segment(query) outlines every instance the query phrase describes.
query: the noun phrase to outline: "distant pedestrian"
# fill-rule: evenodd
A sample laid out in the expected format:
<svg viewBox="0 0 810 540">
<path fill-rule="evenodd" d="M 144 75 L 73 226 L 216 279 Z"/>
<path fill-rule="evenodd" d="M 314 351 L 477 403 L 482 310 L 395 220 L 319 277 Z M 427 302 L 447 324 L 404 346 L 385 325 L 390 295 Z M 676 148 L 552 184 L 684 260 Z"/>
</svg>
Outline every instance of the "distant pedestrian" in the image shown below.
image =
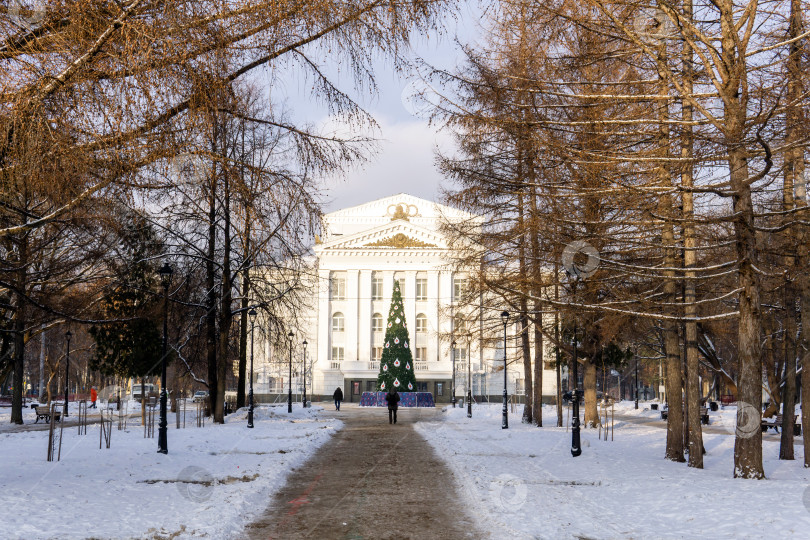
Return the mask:
<svg viewBox="0 0 810 540">
<path fill-rule="evenodd" d="M 90 395 L 91 401 L 91 407 L 89 408 L 96 408 L 97 394 L 95 387 L 91 387 Z"/>
<path fill-rule="evenodd" d="M 120 392 L 118 392 L 116 400 L 116 410 L 119 411 L 120 411 L 121 407 L 121 399 Z"/>
<path fill-rule="evenodd" d="M 400 401 L 400 397 L 396 389 L 392 387 L 386 395 L 385 399 L 388 405 L 389 419 L 389 424 L 396 424 L 397 418 L 398 402 Z"/>
<path fill-rule="evenodd" d="M 334 401 L 335 399 L 335 404 L 336 410 L 340 411 L 340 406 L 341 402 L 343 399 L 343 394 L 342 390 L 339 386 L 334 392 L 333 395 Z"/>
</svg>

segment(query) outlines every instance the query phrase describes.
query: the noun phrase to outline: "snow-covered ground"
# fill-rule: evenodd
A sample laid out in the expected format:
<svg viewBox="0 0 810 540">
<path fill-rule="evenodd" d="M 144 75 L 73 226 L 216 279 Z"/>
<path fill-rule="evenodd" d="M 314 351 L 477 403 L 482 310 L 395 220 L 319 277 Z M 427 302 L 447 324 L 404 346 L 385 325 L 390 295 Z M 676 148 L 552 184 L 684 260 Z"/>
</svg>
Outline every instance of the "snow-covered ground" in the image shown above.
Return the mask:
<svg viewBox="0 0 810 540">
<path fill-rule="evenodd" d="M 599 440 L 597 430 L 582 429 L 582 455 L 574 459 L 570 453 L 571 433 L 564 428 L 550 427 L 539 428 L 521 424 L 519 411 L 509 416 L 509 430 L 501 429 L 501 405 L 476 405 L 469 420 L 464 409 L 447 408 L 436 422 L 423 422 L 415 425 L 455 473 L 461 493 L 480 527 L 494 538 L 735 538 L 810 538 L 810 470 L 802 467 L 803 446 L 796 444 L 796 461 L 778 461 L 778 441 L 766 441 L 763 446 L 766 481 L 732 479 L 735 407 L 711 413 L 714 429 L 704 433 L 704 470 L 698 470 L 663 459 L 666 433 L 659 425 L 616 420 L 614 442 Z M 651 411 L 646 403 L 636 412 L 630 402 L 618 404 L 616 413 L 660 420 L 660 411 Z M 543 419 L 545 427 L 556 425 L 556 408 L 546 405 Z"/>
<path fill-rule="evenodd" d="M 255 410 L 254 430 L 245 428 L 247 411 L 243 409 L 226 417 L 226 425 L 207 423 L 202 429 L 187 420 L 186 429 L 175 429 L 174 415 L 169 415 L 168 440 L 169 455 L 157 454 L 157 425 L 155 438 L 145 439 L 139 420 L 130 420 L 127 431 L 118 431 L 114 422 L 110 449 L 99 449 L 100 425 L 89 425 L 86 435 L 79 436 L 76 427 L 65 427 L 60 462 L 47 462 L 47 430 L 0 434 L 0 537 L 31 540 L 41 538 L 231 538 L 266 509 L 274 492 L 281 486 L 292 469 L 299 466 L 343 425 L 339 420 L 319 417 L 320 408 L 303 409 L 297 406 L 292 414 L 287 414 L 286 407 L 260 407 Z"/>
</svg>

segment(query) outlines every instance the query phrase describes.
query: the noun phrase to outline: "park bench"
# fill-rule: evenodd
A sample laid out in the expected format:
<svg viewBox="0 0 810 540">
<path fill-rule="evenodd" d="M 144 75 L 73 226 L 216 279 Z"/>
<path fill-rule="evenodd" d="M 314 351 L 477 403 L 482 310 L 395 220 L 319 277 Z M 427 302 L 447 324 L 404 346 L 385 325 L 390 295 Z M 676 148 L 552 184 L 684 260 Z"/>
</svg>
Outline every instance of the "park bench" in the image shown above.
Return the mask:
<svg viewBox="0 0 810 540">
<path fill-rule="evenodd" d="M 49 407 L 45 406 L 36 406 L 35 410 L 37 417 L 35 423 L 38 423 L 39 419 L 43 419 L 46 423 L 50 423 L 51 412 Z M 61 418 L 61 412 L 56 410 L 55 415 L 55 420 L 60 422 Z"/>
<path fill-rule="evenodd" d="M 763 417 L 761 423 L 761 430 L 764 434 L 769 428 L 773 428 L 779 434 L 779 429 L 782 425 L 783 421 L 783 414 L 777 414 L 775 418 L 767 418 Z M 798 436 L 801 435 L 801 425 L 798 421 L 798 415 L 794 415 L 794 435 Z"/>
<path fill-rule="evenodd" d="M 700 415 L 701 423 L 707 425 L 709 424 L 709 420 L 708 407 L 702 406 L 700 409 Z M 664 407 L 661 411 L 661 419 L 666 420 L 668 415 L 668 407 Z"/>
</svg>

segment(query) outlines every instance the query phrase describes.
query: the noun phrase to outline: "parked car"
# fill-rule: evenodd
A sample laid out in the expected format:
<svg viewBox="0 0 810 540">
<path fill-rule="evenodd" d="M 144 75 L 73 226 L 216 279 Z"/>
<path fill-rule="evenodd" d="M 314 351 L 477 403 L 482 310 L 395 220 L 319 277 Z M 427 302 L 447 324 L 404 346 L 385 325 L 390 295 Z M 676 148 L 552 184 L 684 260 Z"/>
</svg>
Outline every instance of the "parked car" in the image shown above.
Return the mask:
<svg viewBox="0 0 810 540">
<path fill-rule="evenodd" d="M 194 402 L 202 402 L 208 400 L 209 396 L 209 392 L 207 391 L 201 390 L 195 392 L 192 398 L 193 403 Z"/>
</svg>

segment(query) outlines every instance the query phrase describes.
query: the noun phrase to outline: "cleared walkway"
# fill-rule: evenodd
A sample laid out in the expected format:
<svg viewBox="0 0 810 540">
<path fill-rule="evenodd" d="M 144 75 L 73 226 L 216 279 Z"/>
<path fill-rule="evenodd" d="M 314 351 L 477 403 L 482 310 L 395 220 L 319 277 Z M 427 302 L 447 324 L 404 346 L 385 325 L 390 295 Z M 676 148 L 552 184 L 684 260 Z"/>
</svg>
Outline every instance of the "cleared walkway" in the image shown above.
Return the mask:
<svg viewBox="0 0 810 540">
<path fill-rule="evenodd" d="M 246 534 L 249 539 L 439 539 L 483 538 L 475 530 L 458 499 L 451 473 L 437 457 L 430 446 L 411 426 L 417 421 L 430 419 L 439 412 L 435 409 L 400 409 L 398 423 L 389 426 L 386 409 L 345 405 L 340 412 L 325 413 L 343 421 L 346 425 L 306 463 L 291 474 L 286 484 L 277 494 L 264 516 L 248 527 Z"/>
</svg>

